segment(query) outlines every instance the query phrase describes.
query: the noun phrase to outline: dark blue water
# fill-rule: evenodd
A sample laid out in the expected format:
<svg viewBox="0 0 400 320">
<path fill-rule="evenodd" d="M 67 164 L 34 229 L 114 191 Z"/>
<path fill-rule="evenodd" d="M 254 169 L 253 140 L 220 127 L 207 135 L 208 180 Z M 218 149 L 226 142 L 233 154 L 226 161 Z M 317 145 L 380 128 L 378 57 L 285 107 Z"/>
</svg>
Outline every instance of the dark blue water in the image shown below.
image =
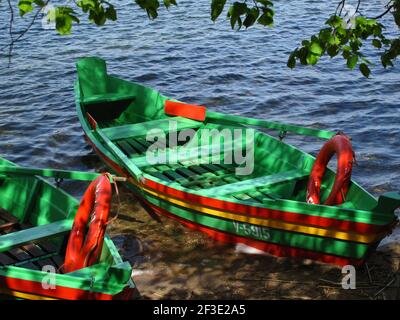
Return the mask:
<svg viewBox="0 0 400 320">
<path fill-rule="evenodd" d="M 118 21 L 99 28 L 88 24 L 85 19 L 80 26 L 74 27 L 73 35 L 61 37 L 51 30 L 43 30 L 40 20 L 15 48 L 11 66 L 7 67 L 7 58 L 2 54 L 0 61 L 0 154 L 18 164 L 88 170 L 93 170 L 95 157 L 83 138 L 82 131 L 75 112 L 73 86 L 75 75 L 75 63 L 80 56 L 95 55 L 107 59 L 109 71 L 124 78 L 153 87 L 165 94 L 184 101 L 203 104 L 214 110 L 332 130 L 342 130 L 352 137 L 358 163 L 353 174 L 356 180 L 375 195 L 388 191 L 400 191 L 400 64 L 389 70 L 383 70 L 375 53 L 367 46 L 365 50 L 377 64 L 370 79 L 363 78 L 358 70 L 348 71 L 342 58 L 325 58 L 315 67 L 299 67 L 292 71 L 286 67 L 288 55 L 302 40 L 317 32 L 329 14 L 334 11 L 336 3 L 329 1 L 322 2 L 307 0 L 275 1 L 276 15 L 274 28 L 257 27 L 238 32 L 232 31 L 224 16 L 214 25 L 209 18 L 209 1 L 179 1 L 179 7 L 160 11 L 160 17 L 151 23 L 132 1 L 125 0 L 118 5 L 122 10 Z M 324 141 L 290 137 L 289 141 L 315 154 Z M 0 46 L 8 42 L 6 4 L 3 0 L 0 4 Z M 16 30 L 20 30 L 26 23 L 17 17 Z M 366 9 L 373 12 L 375 6 L 369 5 Z M 399 31 L 388 29 L 395 34 Z"/>
</svg>

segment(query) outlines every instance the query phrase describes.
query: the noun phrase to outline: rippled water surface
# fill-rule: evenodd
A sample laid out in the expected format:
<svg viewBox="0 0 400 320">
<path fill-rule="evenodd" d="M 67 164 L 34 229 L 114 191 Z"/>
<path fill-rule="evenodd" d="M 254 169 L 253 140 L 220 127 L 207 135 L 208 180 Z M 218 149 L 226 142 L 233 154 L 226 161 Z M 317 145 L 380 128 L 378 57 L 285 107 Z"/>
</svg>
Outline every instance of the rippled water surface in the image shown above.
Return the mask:
<svg viewBox="0 0 400 320">
<path fill-rule="evenodd" d="M 109 72 L 154 88 L 165 94 L 184 101 L 203 104 L 214 110 L 332 130 L 342 130 L 352 136 L 358 162 L 353 172 L 354 178 L 375 195 L 388 191 L 400 191 L 400 65 L 389 71 L 382 70 L 378 64 L 369 80 L 364 79 L 358 71 L 347 71 L 344 60 L 324 58 L 316 67 L 301 67 L 291 70 L 286 67 L 287 55 L 304 39 L 316 32 L 335 7 L 335 2 L 303 0 L 275 1 L 276 19 L 274 28 L 257 27 L 237 32 L 230 30 L 229 23 L 222 18 L 214 25 L 209 19 L 209 1 L 180 1 L 179 6 L 168 11 L 161 10 L 159 18 L 152 22 L 130 1 L 119 1 L 121 11 L 117 22 L 98 28 L 84 22 L 73 30 L 73 35 L 61 37 L 50 30 L 43 30 L 40 21 L 15 48 L 11 66 L 7 69 L 7 58 L 0 56 L 0 154 L 18 164 L 88 170 L 97 165 L 96 158 L 84 140 L 75 110 L 73 87 L 75 76 L 75 63 L 81 56 L 94 55 L 107 59 Z M 315 154 L 322 145 L 322 141 L 289 137 L 289 141 Z M 0 5 L 0 43 L 2 47 L 8 40 L 6 26 L 8 18 L 4 0 Z M 23 28 L 22 20 L 17 18 L 16 30 Z M 377 56 L 371 59 L 379 63 Z"/>
</svg>

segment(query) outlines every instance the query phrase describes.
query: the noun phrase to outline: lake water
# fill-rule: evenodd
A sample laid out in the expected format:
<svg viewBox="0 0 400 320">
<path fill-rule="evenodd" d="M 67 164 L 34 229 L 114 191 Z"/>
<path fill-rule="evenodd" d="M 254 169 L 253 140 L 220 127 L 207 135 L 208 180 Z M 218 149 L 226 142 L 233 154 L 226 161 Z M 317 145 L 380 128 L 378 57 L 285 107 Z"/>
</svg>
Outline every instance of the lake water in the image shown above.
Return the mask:
<svg viewBox="0 0 400 320">
<path fill-rule="evenodd" d="M 0 59 L 0 155 L 21 165 L 86 170 L 92 170 L 100 166 L 97 158 L 84 140 L 75 110 L 73 84 L 75 77 L 75 62 L 82 56 L 99 56 L 107 60 L 109 72 L 131 81 L 135 81 L 154 88 L 165 94 L 186 102 L 202 104 L 213 110 L 331 130 L 341 130 L 352 137 L 358 165 L 353 168 L 353 178 L 376 196 L 387 191 L 400 191 L 400 65 L 397 61 L 394 69 L 384 70 L 380 67 L 378 57 L 370 47 L 365 47 L 365 52 L 372 55 L 372 61 L 376 63 L 370 79 L 365 79 L 358 70 L 348 71 L 342 58 L 330 59 L 326 57 L 315 67 L 301 67 L 291 70 L 286 67 L 287 55 L 305 39 L 317 32 L 330 13 L 334 12 L 336 2 L 303 0 L 275 1 L 276 16 L 274 28 L 257 27 L 237 32 L 232 30 L 223 15 L 214 25 L 209 18 L 209 1 L 179 1 L 179 6 L 168 11 L 162 9 L 157 20 L 149 22 L 145 13 L 130 1 L 119 1 L 119 20 L 100 28 L 90 25 L 84 19 L 81 25 L 73 27 L 73 35 L 61 37 L 51 30 L 44 30 L 39 20 L 21 43 L 16 44 L 11 66 L 7 68 L 8 60 L 3 54 Z M 288 140 L 314 154 L 321 148 L 323 141 L 289 136 Z M 6 4 L 3 0 L 0 4 L 0 46 L 8 42 Z M 27 23 L 16 17 L 16 31 Z M 79 196 L 83 189 L 71 187 L 70 191 Z M 374 5 L 368 5 L 367 11 L 374 12 Z"/>
</svg>

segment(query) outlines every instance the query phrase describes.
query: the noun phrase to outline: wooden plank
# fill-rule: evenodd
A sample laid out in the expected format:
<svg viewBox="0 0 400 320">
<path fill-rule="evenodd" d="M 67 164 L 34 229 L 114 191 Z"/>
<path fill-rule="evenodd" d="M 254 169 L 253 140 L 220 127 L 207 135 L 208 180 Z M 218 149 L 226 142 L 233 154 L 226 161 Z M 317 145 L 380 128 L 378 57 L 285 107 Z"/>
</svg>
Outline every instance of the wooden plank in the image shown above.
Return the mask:
<svg viewBox="0 0 400 320">
<path fill-rule="evenodd" d="M 17 262 L 17 260 L 13 258 L 12 258 L 8 255 L 5 253 L 0 253 L 0 265 L 7 266 L 5 265 L 10 265 L 15 264 L 13 263 Z"/>
<path fill-rule="evenodd" d="M 31 255 L 30 255 L 25 251 L 20 248 L 9 248 L 11 249 L 7 250 L 9 255 L 10 255 L 15 259 L 21 262 L 27 260 L 31 258 Z"/>
<path fill-rule="evenodd" d="M 66 233 L 71 230 L 73 221 L 69 219 L 65 219 L 60 221 L 45 225 L 31 228 L 23 230 L 0 236 L 0 252 L 11 250 L 12 248 L 16 248 L 29 243 L 45 239 Z"/>
<path fill-rule="evenodd" d="M 181 130 L 200 127 L 202 123 L 200 122 L 180 117 L 173 117 L 166 119 L 161 119 L 138 123 L 125 125 L 103 129 L 101 131 L 111 140 L 127 139 L 137 137 L 146 136 L 148 132 L 152 129 L 159 129 L 164 132 L 169 132 L 173 128 L 179 130 Z"/>
<path fill-rule="evenodd" d="M 221 157 L 221 150 L 223 149 L 218 146 L 208 145 L 197 147 L 193 147 L 179 146 L 179 147 L 163 149 L 163 151 L 157 150 L 158 152 L 154 154 L 153 158 L 152 163 L 150 163 L 147 155 L 130 158 L 136 166 L 140 168 L 151 165 L 159 164 L 174 160 L 181 163 L 188 162 L 195 159 L 198 163 L 205 162 L 209 162 L 209 158 L 213 156 Z M 236 146 L 227 146 L 224 152 L 232 151 L 240 148 Z"/>
<path fill-rule="evenodd" d="M 0 232 L 3 231 L 11 230 L 16 228 L 18 227 L 18 223 L 12 222 L 8 222 L 6 223 L 5 223 L 1 225 L 0 226 Z"/>
<path fill-rule="evenodd" d="M 0 215 L 3 220 L 8 222 L 19 223 L 18 219 L 10 213 L 4 209 L 2 208 L 0 208 Z"/>
<path fill-rule="evenodd" d="M 114 156 L 125 165 L 125 167 L 129 172 L 132 176 L 134 176 L 139 182 L 143 174 L 143 172 L 121 151 L 119 147 L 112 142 L 102 131 L 103 130 L 96 129 L 95 131 L 103 140 L 105 144 L 105 145 Z"/>
<path fill-rule="evenodd" d="M 134 155 L 138 155 L 138 151 L 133 148 L 127 141 L 120 141 L 116 143 L 126 155 L 130 158 L 136 156 Z"/>
<path fill-rule="evenodd" d="M 193 171 L 188 168 L 184 167 L 180 167 L 182 168 L 178 168 L 177 167 L 176 172 L 179 174 L 185 177 L 185 178 L 192 177 L 197 177 L 198 175 L 197 173 Z"/>
<path fill-rule="evenodd" d="M 135 99 L 136 95 L 137 94 L 123 93 L 103 93 L 105 94 L 101 94 L 86 96 L 82 98 L 82 102 L 86 105 L 114 102 L 119 101 L 127 100 L 131 100 Z"/>
<path fill-rule="evenodd" d="M 134 139 L 129 139 L 131 140 L 125 140 L 128 144 L 136 150 L 137 150 L 139 154 L 142 154 L 146 152 L 147 150 L 148 149 Z"/>
<path fill-rule="evenodd" d="M 297 170 L 291 170 L 283 173 L 279 173 L 246 180 L 226 185 L 219 187 L 209 189 L 204 191 L 203 195 L 206 196 L 210 195 L 215 196 L 221 196 L 234 193 L 248 190 L 277 183 L 296 179 L 300 179 L 309 175 L 303 171 L 295 169 Z"/>
<path fill-rule="evenodd" d="M 219 120 L 222 122 L 228 122 L 240 125 L 240 126 L 247 125 L 260 127 L 270 129 L 282 131 L 287 131 L 295 133 L 301 135 L 312 136 L 321 138 L 325 139 L 329 139 L 338 133 L 336 132 L 316 129 L 281 123 L 262 120 L 240 116 L 207 111 L 206 119 L 213 120 Z"/>
<path fill-rule="evenodd" d="M 34 176 L 36 175 L 41 176 L 76 180 L 91 181 L 97 178 L 100 174 L 93 172 L 87 172 L 73 171 L 54 169 L 27 168 L 23 167 L 11 166 L 0 166 L 0 173 L 12 174 L 19 175 L 30 175 Z"/>
<path fill-rule="evenodd" d="M 38 193 L 40 186 L 42 186 L 43 182 L 42 180 L 36 179 L 35 179 L 31 188 L 30 188 L 28 196 L 25 202 L 25 206 L 23 215 L 22 216 L 22 223 L 23 223 L 29 220 L 29 217 L 33 210 L 34 206 L 35 206 Z"/>
</svg>

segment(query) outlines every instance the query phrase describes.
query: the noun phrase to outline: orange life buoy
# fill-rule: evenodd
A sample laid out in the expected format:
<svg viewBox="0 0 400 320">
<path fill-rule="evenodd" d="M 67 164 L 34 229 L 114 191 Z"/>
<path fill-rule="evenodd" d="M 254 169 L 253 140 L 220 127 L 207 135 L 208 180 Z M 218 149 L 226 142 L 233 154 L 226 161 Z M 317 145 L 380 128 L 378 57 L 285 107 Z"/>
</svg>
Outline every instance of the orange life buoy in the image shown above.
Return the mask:
<svg viewBox="0 0 400 320">
<path fill-rule="evenodd" d="M 307 195 L 306 199 L 307 203 L 318 204 L 320 203 L 320 189 L 322 180 L 328 163 L 334 154 L 337 153 L 337 170 L 335 180 L 331 192 L 326 200 L 325 199 L 324 205 L 337 205 L 343 203 L 345 200 L 351 178 L 352 166 L 354 158 L 354 153 L 349 138 L 343 134 L 338 134 L 325 143 L 325 144 L 320 151 L 311 170 L 310 176 L 307 187 Z"/>
<path fill-rule="evenodd" d="M 107 222 L 110 209 L 111 196 L 112 196 L 111 184 L 106 174 L 103 174 L 91 182 L 84 194 L 74 220 L 67 247 L 64 265 L 64 272 L 71 272 L 94 264 L 98 259 L 102 249 Z M 87 234 L 86 231 L 88 222 L 91 216 L 90 224 Z"/>
</svg>

